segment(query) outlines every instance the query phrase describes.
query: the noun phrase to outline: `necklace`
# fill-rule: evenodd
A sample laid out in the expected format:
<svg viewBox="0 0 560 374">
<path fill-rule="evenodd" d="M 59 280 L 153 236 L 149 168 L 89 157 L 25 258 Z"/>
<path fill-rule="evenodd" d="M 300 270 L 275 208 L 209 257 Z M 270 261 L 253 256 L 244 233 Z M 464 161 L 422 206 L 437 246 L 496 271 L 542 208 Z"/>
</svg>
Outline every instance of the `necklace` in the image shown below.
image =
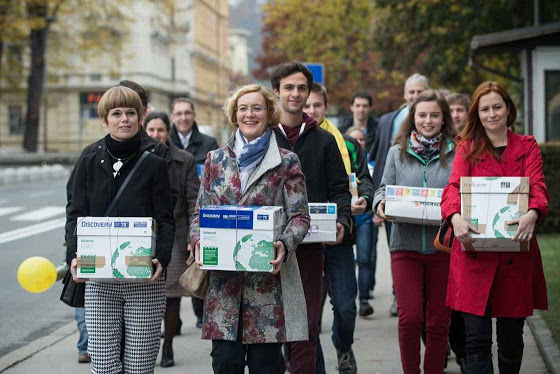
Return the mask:
<svg viewBox="0 0 560 374">
<path fill-rule="evenodd" d="M 125 158 L 122 159 L 114 156 L 108 149 L 106 149 L 109 155 L 118 161 L 114 162 L 112 166 L 114 171 L 115 172 L 113 174 L 115 179 L 118 174 L 119 174 L 119 170 L 121 169 L 124 164 L 131 156 L 129 156 Z"/>
</svg>

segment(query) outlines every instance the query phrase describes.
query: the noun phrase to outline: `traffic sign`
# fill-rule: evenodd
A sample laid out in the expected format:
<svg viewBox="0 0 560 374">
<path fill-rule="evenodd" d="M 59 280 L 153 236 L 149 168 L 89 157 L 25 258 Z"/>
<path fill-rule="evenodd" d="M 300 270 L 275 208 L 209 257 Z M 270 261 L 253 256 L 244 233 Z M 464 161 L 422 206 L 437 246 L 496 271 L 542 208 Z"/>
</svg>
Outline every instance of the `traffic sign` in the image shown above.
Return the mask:
<svg viewBox="0 0 560 374">
<path fill-rule="evenodd" d="M 310 69 L 313 75 L 313 77 L 314 81 L 320 84 L 325 84 L 324 81 L 324 65 L 321 63 L 304 63 L 304 65 Z"/>
</svg>

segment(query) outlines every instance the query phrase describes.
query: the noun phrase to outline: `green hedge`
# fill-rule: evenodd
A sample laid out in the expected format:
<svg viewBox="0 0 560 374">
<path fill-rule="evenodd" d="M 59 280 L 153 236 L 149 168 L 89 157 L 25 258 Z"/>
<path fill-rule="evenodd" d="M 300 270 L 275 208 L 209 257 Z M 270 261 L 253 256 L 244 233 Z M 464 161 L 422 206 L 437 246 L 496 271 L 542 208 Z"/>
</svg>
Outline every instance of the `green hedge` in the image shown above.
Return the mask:
<svg viewBox="0 0 560 374">
<path fill-rule="evenodd" d="M 556 233 L 560 232 L 560 142 L 556 143 L 544 143 L 540 145 L 543 161 L 543 167 L 548 191 L 550 198 L 548 215 L 543 222 L 537 229 L 539 233 Z"/>
</svg>

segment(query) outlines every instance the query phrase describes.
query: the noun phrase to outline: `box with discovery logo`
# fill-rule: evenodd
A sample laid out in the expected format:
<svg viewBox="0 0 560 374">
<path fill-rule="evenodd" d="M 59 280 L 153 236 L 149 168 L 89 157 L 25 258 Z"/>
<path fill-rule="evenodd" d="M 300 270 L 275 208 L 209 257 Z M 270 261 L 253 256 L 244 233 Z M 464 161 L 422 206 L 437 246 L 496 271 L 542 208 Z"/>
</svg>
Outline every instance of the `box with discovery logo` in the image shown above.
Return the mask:
<svg viewBox="0 0 560 374">
<path fill-rule="evenodd" d="M 79 217 L 77 223 L 77 241 L 78 277 L 100 280 L 106 280 L 121 279 L 126 280 L 147 279 L 152 276 L 152 258 L 155 253 L 157 232 L 157 226 L 154 219 L 143 217 Z"/>
<path fill-rule="evenodd" d="M 269 272 L 273 269 L 270 263 L 275 257 L 274 242 L 282 232 L 283 218 L 283 208 L 274 206 L 208 206 L 200 208 L 200 240 L 202 269 L 215 270 L 259 272 Z"/>
<path fill-rule="evenodd" d="M 461 213 L 463 218 L 471 222 L 481 234 L 470 234 L 476 240 L 473 245 L 462 249 L 469 251 L 512 251 L 516 252 L 529 250 L 528 242 L 513 242 L 512 238 L 518 229 L 518 225 L 509 225 L 505 223 L 524 214 L 528 211 L 529 190 L 529 178 L 525 177 L 462 177 L 460 189 L 461 197 Z"/>
<path fill-rule="evenodd" d="M 389 220 L 398 222 L 427 225 L 439 226 L 441 221 L 441 209 L 440 211 L 441 198 L 443 190 L 436 188 L 410 187 L 408 186 L 386 185 L 386 195 L 385 214 Z"/>
<path fill-rule="evenodd" d="M 337 207 L 336 203 L 309 203 L 309 213 L 311 218 L 310 227 L 308 233 L 302 243 L 308 243 L 327 242 L 336 241 L 336 237 L 337 231 L 336 227 L 337 211 Z"/>
</svg>

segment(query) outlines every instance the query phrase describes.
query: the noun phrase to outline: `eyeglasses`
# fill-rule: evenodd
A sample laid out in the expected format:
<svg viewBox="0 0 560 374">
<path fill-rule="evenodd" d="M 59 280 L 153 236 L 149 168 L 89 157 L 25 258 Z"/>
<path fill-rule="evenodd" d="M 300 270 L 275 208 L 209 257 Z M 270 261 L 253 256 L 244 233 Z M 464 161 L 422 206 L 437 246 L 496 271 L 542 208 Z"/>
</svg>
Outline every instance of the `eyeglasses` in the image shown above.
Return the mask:
<svg viewBox="0 0 560 374">
<path fill-rule="evenodd" d="M 245 114 L 249 112 L 251 109 L 254 114 L 258 114 L 262 113 L 265 109 L 264 107 L 257 105 L 250 107 L 244 105 L 237 107 L 237 109 L 236 109 L 238 113 Z"/>
</svg>

